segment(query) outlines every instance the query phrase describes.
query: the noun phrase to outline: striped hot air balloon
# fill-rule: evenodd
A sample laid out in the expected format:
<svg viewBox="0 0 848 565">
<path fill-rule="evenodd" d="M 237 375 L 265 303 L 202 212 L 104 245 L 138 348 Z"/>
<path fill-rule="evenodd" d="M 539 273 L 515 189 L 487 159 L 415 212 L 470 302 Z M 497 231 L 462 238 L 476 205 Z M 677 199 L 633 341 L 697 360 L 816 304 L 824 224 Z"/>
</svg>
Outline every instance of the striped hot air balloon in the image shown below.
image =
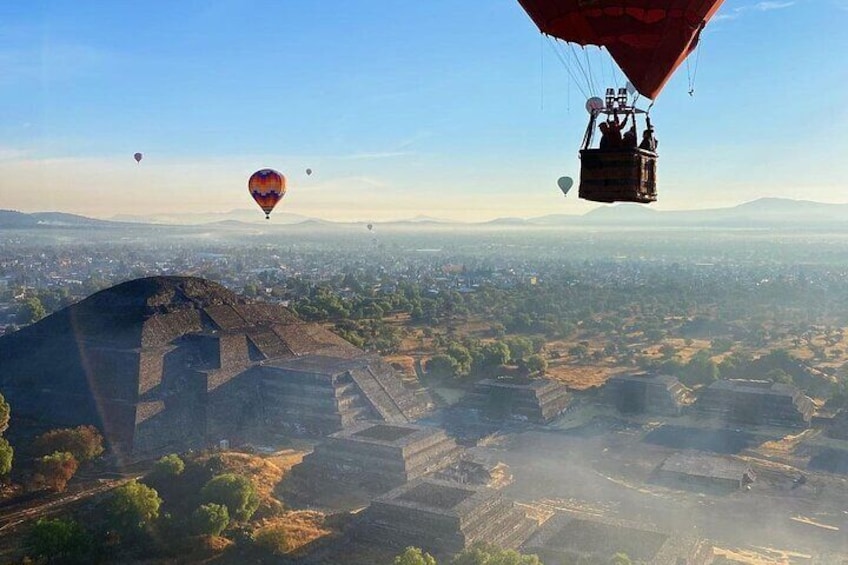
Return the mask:
<svg viewBox="0 0 848 565">
<path fill-rule="evenodd" d="M 252 174 L 248 182 L 248 188 L 251 195 L 256 202 L 266 214 L 266 219 L 269 219 L 271 212 L 286 193 L 286 181 L 284 175 L 272 169 L 261 169 Z"/>
</svg>

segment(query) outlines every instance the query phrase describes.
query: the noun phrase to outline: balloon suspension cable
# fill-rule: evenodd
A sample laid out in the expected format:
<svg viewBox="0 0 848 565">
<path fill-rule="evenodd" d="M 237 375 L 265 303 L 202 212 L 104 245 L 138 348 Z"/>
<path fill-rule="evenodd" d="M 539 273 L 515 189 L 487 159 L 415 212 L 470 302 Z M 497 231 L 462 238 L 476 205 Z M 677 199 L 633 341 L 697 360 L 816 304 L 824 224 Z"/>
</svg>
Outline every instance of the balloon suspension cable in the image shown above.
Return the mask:
<svg viewBox="0 0 848 565">
<path fill-rule="evenodd" d="M 568 47 L 569 47 L 572 54 L 573 58 L 581 72 L 586 83 L 589 93 L 593 95 L 597 93 L 592 82 L 591 77 L 587 70 L 583 66 L 575 49 L 573 43 L 567 42 Z"/>
<path fill-rule="evenodd" d="M 599 111 L 593 110 L 590 115 L 590 119 L 585 133 L 584 134 L 583 145 L 583 149 L 589 149 L 592 143 L 594 131 Z"/>
<path fill-rule="evenodd" d="M 578 89 L 585 98 L 590 98 L 589 94 L 584 89 L 575 71 L 561 51 L 558 49 L 556 40 L 551 37 L 546 35 L 552 49 L 559 60 L 567 72 L 572 81 L 576 84 Z"/>
<path fill-rule="evenodd" d="M 692 97 L 694 96 L 695 88 L 695 81 L 696 81 L 699 64 L 701 49 L 701 41 L 700 39 L 701 33 L 705 26 L 706 22 L 702 22 L 700 27 L 694 40 L 697 44 L 694 68 L 690 68 L 689 58 L 687 57 L 686 61 L 688 85 L 689 87 L 688 94 Z"/>
<path fill-rule="evenodd" d="M 541 111 L 544 111 L 545 94 L 545 59 L 544 34 L 540 34 L 540 41 L 539 45 L 540 51 L 540 107 Z"/>
</svg>

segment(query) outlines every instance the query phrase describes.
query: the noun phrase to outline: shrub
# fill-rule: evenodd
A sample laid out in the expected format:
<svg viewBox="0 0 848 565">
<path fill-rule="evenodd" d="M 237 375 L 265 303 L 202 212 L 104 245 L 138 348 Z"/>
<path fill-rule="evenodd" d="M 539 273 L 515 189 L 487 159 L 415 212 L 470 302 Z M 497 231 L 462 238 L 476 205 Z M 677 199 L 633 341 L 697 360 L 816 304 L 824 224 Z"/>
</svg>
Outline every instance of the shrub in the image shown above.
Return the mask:
<svg viewBox="0 0 848 565">
<path fill-rule="evenodd" d="M 459 553 L 451 562 L 451 565 L 542 565 L 542 563 L 536 555 L 524 555 L 512 550 L 502 550 L 492 545 L 484 543 L 477 543 Z"/>
<path fill-rule="evenodd" d="M 24 544 L 28 556 L 42 559 L 49 563 L 81 564 L 94 562 L 93 555 L 94 543 L 90 534 L 75 521 L 68 519 L 42 519 L 38 520 L 25 539 Z"/>
<path fill-rule="evenodd" d="M 5 432 L 8 428 L 11 412 L 10 406 L 3 396 L 4 395 L 0 394 L 0 433 Z"/>
<path fill-rule="evenodd" d="M 260 547 L 276 555 L 282 555 L 289 552 L 293 549 L 293 545 L 286 532 L 285 526 L 280 524 L 266 527 L 258 531 L 254 536 L 255 543 Z"/>
<path fill-rule="evenodd" d="M 420 548 L 414 547 L 407 547 L 404 552 L 398 555 L 394 558 L 393 565 L 437 565 L 436 560 L 428 553 L 423 552 Z"/>
<path fill-rule="evenodd" d="M 104 450 L 103 443 L 103 438 L 95 426 L 84 425 L 79 427 L 52 430 L 38 437 L 34 444 L 35 451 L 42 455 L 58 452 L 70 452 L 80 463 L 91 460 L 102 454 Z"/>
<path fill-rule="evenodd" d="M 185 464 L 181 458 L 176 454 L 169 454 L 159 459 L 154 465 L 151 474 L 158 478 L 165 478 L 178 476 L 182 474 L 185 469 Z"/>
<path fill-rule="evenodd" d="M 193 512 L 192 517 L 192 526 L 195 533 L 199 535 L 212 535 L 216 536 L 226 529 L 229 524 L 230 520 L 229 514 L 226 506 L 212 503 L 202 505 Z"/>
<path fill-rule="evenodd" d="M 0 438 L 0 476 L 6 475 L 11 471 L 13 460 L 14 450 L 7 440 L 4 438 Z"/>
<path fill-rule="evenodd" d="M 162 502 L 156 490 L 134 480 L 132 480 L 113 491 L 107 502 L 107 514 L 113 527 L 121 534 L 128 537 L 132 537 L 148 528 L 159 516 L 160 507 Z"/>
<path fill-rule="evenodd" d="M 230 516 L 241 521 L 248 521 L 259 506 L 259 497 L 252 482 L 245 477 L 231 473 L 226 473 L 215 477 L 206 484 L 201 491 L 201 497 L 203 502 L 221 504 L 227 507 Z"/>
<path fill-rule="evenodd" d="M 78 467 L 78 463 L 75 457 L 71 453 L 58 451 L 51 454 L 36 458 L 34 462 L 33 479 L 33 486 L 36 488 L 47 488 L 59 492 L 63 492 L 67 486 L 67 482 L 72 478 Z"/>
</svg>

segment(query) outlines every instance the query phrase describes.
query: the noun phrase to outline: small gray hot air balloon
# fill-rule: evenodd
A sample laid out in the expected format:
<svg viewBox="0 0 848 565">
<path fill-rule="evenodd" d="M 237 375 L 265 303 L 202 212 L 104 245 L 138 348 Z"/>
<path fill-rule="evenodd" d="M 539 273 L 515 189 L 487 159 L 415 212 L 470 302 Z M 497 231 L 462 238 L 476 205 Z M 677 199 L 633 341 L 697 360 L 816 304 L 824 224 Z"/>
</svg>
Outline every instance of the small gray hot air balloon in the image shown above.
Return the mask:
<svg viewBox="0 0 848 565">
<path fill-rule="evenodd" d="M 574 182 L 571 177 L 562 177 L 558 179 L 557 183 L 560 189 L 564 195 L 567 195 L 569 191 L 572 187 Z"/>
</svg>

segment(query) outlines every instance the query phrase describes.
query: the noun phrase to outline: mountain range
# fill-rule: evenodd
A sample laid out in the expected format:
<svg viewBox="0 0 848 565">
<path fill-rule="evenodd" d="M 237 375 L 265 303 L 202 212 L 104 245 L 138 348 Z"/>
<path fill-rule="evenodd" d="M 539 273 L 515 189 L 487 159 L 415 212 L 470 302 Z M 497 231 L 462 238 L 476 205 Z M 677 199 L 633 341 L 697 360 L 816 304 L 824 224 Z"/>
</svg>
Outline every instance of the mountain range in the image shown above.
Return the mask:
<svg viewBox="0 0 848 565">
<path fill-rule="evenodd" d="M 374 223 L 376 228 L 430 227 L 546 228 L 563 227 L 679 228 L 776 229 L 848 229 L 848 204 L 836 204 L 778 198 L 762 198 L 732 207 L 712 209 L 661 211 L 637 204 L 619 204 L 600 207 L 582 215 L 555 214 L 532 218 L 503 217 L 484 222 L 468 223 L 421 216 L 409 219 Z M 104 220 L 57 212 L 25 213 L 0 209 L 0 228 L 20 228 L 127 227 L 140 224 L 152 224 L 170 226 L 216 226 L 227 229 L 294 226 L 317 228 L 364 226 L 367 222 L 335 222 L 289 213 L 274 214 L 269 224 L 258 212 L 246 209 L 219 213 L 166 214 L 146 216 L 123 215 Z"/>
</svg>

